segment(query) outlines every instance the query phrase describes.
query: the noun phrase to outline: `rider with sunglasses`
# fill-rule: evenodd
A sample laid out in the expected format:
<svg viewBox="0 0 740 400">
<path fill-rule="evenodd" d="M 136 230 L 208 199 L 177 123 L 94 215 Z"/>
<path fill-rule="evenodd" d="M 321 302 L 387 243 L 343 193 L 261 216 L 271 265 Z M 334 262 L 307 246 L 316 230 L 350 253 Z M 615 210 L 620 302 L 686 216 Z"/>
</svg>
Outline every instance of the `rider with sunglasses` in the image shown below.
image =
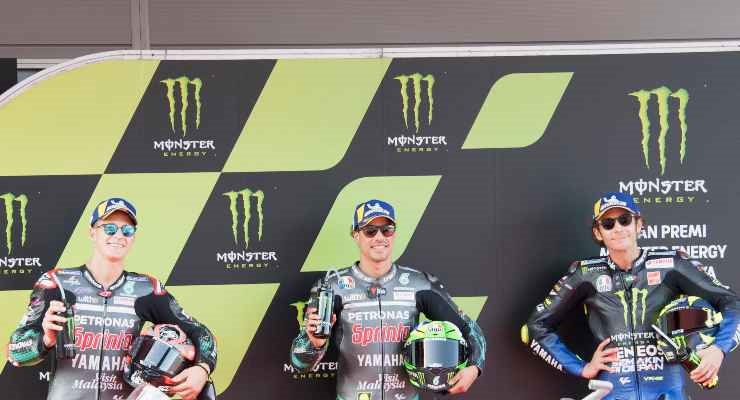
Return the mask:
<svg viewBox="0 0 740 400">
<path fill-rule="evenodd" d="M 92 255 L 86 264 L 77 268 L 55 269 L 44 273 L 34 285 L 27 311 L 11 338 L 8 355 L 10 362 L 17 366 L 33 365 L 41 362 L 56 345 L 58 336 L 67 320 L 62 314 L 66 311 L 65 303 L 72 308 L 74 315 L 73 337 L 76 355 L 66 358 L 57 354 L 47 400 L 110 400 L 126 398 L 134 389 L 123 381 L 123 359 L 134 338 L 138 336 L 145 320 L 157 324 L 177 324 L 196 345 L 195 365 L 186 369 L 173 378 L 171 393 L 177 393 L 185 400 L 196 399 L 216 364 L 215 338 L 206 327 L 186 314 L 158 280 L 150 276 L 124 270 L 124 261 L 135 241 L 137 226 L 136 208 L 125 199 L 112 198 L 99 203 L 94 209 L 90 222 L 89 237 L 92 243 Z"/>
<path fill-rule="evenodd" d="M 457 307 L 435 276 L 392 263 L 392 252 L 396 230 L 395 212 L 391 205 L 381 200 L 369 200 L 358 205 L 353 216 L 351 235 L 359 250 L 359 260 L 354 265 L 329 274 L 326 282 L 319 281 L 312 289 L 306 312 L 305 326 L 294 341 L 291 350 L 291 359 L 295 368 L 307 372 L 319 364 L 331 341 L 314 335 L 320 320 L 317 311 L 317 300 L 323 282 L 332 288 L 334 295 L 332 340 L 339 349 L 339 369 L 337 379 L 337 399 L 352 400 L 363 398 L 383 400 L 417 399 L 418 395 L 414 387 L 408 382 L 403 365 L 402 349 L 409 332 L 418 324 L 420 313 L 424 313 L 430 320 L 451 321 L 462 331 L 469 348 L 468 365 L 449 381 L 453 386 L 449 392 L 454 394 L 466 392 L 482 371 L 485 359 L 485 339 L 478 325 Z"/>
<path fill-rule="evenodd" d="M 698 352 L 703 361 L 689 376 L 697 384 L 709 384 L 717 374 L 724 356 L 738 346 L 739 305 L 737 296 L 732 290 L 704 272 L 703 267 L 680 251 L 644 250 L 637 247 L 637 239 L 644 222 L 639 208 L 630 195 L 619 192 L 609 192 L 594 204 L 592 233 L 594 241 L 608 249 L 608 256 L 573 262 L 568 273 L 558 281 L 543 302 L 536 307 L 522 331 L 522 339 L 535 354 L 557 369 L 584 378 L 611 381 L 615 389 L 604 399 L 623 400 L 682 400 L 688 398 L 684 390 L 684 372 L 680 364 L 668 364 L 657 350 L 655 334 L 650 327 L 663 307 L 681 295 L 699 296 L 709 302 L 724 316 L 714 344 Z M 570 310 L 585 308 L 590 330 L 599 343 L 590 361 L 585 361 L 569 350 L 556 333 L 557 328 Z"/>
</svg>

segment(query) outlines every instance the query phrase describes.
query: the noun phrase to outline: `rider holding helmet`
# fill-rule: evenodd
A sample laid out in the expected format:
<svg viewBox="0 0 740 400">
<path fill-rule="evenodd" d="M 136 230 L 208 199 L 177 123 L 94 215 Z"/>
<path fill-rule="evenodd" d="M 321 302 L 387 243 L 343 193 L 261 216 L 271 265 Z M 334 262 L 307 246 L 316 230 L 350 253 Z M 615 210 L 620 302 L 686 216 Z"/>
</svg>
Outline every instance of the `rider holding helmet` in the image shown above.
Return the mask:
<svg viewBox="0 0 740 400">
<path fill-rule="evenodd" d="M 684 389 L 684 371 L 679 364 L 667 363 L 657 347 L 656 334 L 651 327 L 664 306 L 681 295 L 701 296 L 723 315 L 713 343 L 697 353 L 702 359 L 699 366 L 691 372 L 690 378 L 699 384 L 708 385 L 715 379 L 725 355 L 738 346 L 738 297 L 731 289 L 707 274 L 698 262 L 691 260 L 681 251 L 657 251 L 640 249 L 637 245 L 637 237 L 643 225 L 640 209 L 629 194 L 611 191 L 600 198 L 594 205 L 592 233 L 595 241 L 607 248 L 609 256 L 573 262 L 567 274 L 558 281 L 543 302 L 536 307 L 522 331 L 522 339 L 534 353 L 559 370 L 588 379 L 609 380 L 614 386 L 614 391 L 606 398 L 617 400 L 654 400 L 662 397 L 671 400 L 687 399 Z M 585 307 L 590 330 L 600 343 L 589 363 L 583 360 L 567 348 L 555 331 L 570 310 Z"/>
<path fill-rule="evenodd" d="M 336 323 L 331 331 L 331 339 L 339 347 L 339 368 L 337 382 L 337 398 L 347 400 L 363 399 L 417 399 L 418 393 L 408 383 L 404 369 L 403 345 L 418 321 L 421 313 L 432 319 L 450 322 L 457 326 L 469 345 L 469 363 L 449 380 L 450 393 L 461 393 L 466 391 L 478 377 L 485 361 L 485 339 L 477 323 L 464 314 L 452 301 L 440 281 L 432 275 L 394 264 L 391 255 L 395 237 L 396 221 L 393 207 L 384 201 L 370 200 L 357 206 L 354 214 L 351 234 L 360 251 L 359 261 L 350 267 L 340 270 L 313 286 L 306 312 L 306 324 L 294 341 L 291 348 L 291 362 L 298 370 L 307 371 L 319 364 L 327 349 L 330 339 L 316 336 L 317 327 L 323 326 L 317 311 L 321 306 L 322 291 L 331 290 Z"/>
<path fill-rule="evenodd" d="M 76 268 L 54 269 L 43 274 L 34 285 L 27 311 L 10 340 L 8 358 L 14 366 L 34 365 L 42 361 L 54 347 L 56 358 L 47 400 L 110 400 L 126 398 L 133 389 L 123 379 L 124 354 L 138 335 L 144 321 L 177 325 L 195 344 L 194 364 L 174 376 L 171 391 L 185 400 L 192 400 L 201 392 L 216 364 L 216 339 L 205 326 L 186 314 L 174 298 L 155 277 L 124 270 L 124 261 L 135 241 L 138 221 L 135 207 L 123 198 L 110 198 L 98 204 L 93 211 L 88 233 L 93 247 L 92 256 L 85 265 Z M 65 340 L 64 346 L 59 346 L 60 339 Z"/>
</svg>

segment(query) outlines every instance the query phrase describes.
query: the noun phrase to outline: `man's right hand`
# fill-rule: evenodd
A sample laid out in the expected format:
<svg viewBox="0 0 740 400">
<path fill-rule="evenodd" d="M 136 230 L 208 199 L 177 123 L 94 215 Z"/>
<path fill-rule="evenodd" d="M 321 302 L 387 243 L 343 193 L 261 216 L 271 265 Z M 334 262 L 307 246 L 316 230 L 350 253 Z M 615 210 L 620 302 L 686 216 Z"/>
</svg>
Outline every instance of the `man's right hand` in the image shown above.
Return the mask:
<svg viewBox="0 0 740 400">
<path fill-rule="evenodd" d="M 44 332 L 43 341 L 47 349 L 55 346 L 57 333 L 63 329 L 63 324 L 66 323 L 66 317 L 55 314 L 67 311 L 64 305 L 61 301 L 52 300 L 44 316 L 42 323 L 42 327 Z"/>
<path fill-rule="evenodd" d="M 305 325 L 305 329 L 310 341 L 315 348 L 320 348 L 324 346 L 328 338 L 319 338 L 315 336 L 316 330 L 320 321 L 319 316 L 317 312 L 317 308 L 313 307 L 309 307 L 306 311 L 308 316 L 307 321 Z M 332 319 L 331 321 L 332 327 L 336 320 L 336 314 L 332 314 Z"/>
<path fill-rule="evenodd" d="M 595 379 L 601 370 L 611 372 L 615 371 L 606 363 L 614 362 L 618 362 L 618 348 L 616 347 L 605 349 L 605 348 L 610 342 L 610 338 L 607 338 L 598 345 L 590 362 L 585 365 L 582 371 L 581 376 L 587 379 Z"/>
</svg>

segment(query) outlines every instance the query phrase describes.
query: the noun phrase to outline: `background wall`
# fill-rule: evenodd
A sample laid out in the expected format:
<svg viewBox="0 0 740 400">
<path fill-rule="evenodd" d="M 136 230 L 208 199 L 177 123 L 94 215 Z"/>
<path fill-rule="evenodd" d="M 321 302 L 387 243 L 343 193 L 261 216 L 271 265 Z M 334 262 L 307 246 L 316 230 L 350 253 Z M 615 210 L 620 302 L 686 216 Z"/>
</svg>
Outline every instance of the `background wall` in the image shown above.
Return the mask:
<svg viewBox="0 0 740 400">
<path fill-rule="evenodd" d="M 641 203 L 649 223 L 640 245 L 684 249 L 730 286 L 739 284 L 735 206 L 740 198 L 738 176 L 740 52 L 720 53 L 467 58 L 276 60 L 115 60 L 80 66 L 40 82 L 0 107 L 0 191 L 4 206 L 0 219 L 0 303 L 5 305 L 0 331 L 9 333 L 22 315 L 32 283 L 46 268 L 81 265 L 90 253 L 84 230 L 92 207 L 102 198 L 118 195 L 131 199 L 139 208 L 141 227 L 127 267 L 160 277 L 189 313 L 206 323 L 218 336 L 221 356 L 215 378 L 224 400 L 246 398 L 331 398 L 336 365 L 329 356 L 316 373 L 300 374 L 289 367 L 288 348 L 296 333 L 309 286 L 329 268 L 346 266 L 356 258 L 356 249 L 347 232 L 352 206 L 372 196 L 386 199 L 397 206 L 399 225 L 395 254 L 400 262 L 438 275 L 463 309 L 477 318 L 489 342 L 487 370 L 465 398 L 552 399 L 584 395 L 585 381 L 561 374 L 530 353 L 519 338 L 520 326 L 573 260 L 600 253 L 589 237 L 591 207 L 598 194 L 613 190 L 629 191 Z M 20 369 L 5 364 L 0 379 L 4 399 L 42 398 L 50 365 Z M 740 391 L 739 357 L 733 353 L 722 368 L 720 388 L 695 397 L 730 400 Z M 577 308 L 563 330 L 567 341 L 586 359 L 594 348 Z M 661 151 L 657 132 L 664 132 L 667 145 Z"/>
<path fill-rule="evenodd" d="M 322 63 L 334 81 L 290 62 L 140 62 L 134 68 L 115 63 L 51 80 L 0 108 L 0 193 L 29 194 L 28 226 L 22 229 L 18 213 L 11 231 L 15 242 L 0 256 L 41 258 L 42 268 L 0 268 L 0 300 L 16 306 L 0 324 L 3 332 L 10 331 L 20 316 L 32 281 L 47 267 L 82 263 L 87 251 L 78 232 L 92 202 L 125 186 L 148 217 L 131 264 L 160 276 L 194 313 L 216 327 L 225 351 L 216 377 L 224 397 L 310 394 L 322 399 L 332 392 L 334 364 L 326 363 L 317 375 L 294 374 L 287 366 L 287 344 L 297 329 L 296 317 L 307 286 L 321 274 L 315 268 L 346 265 L 351 253 L 335 260 L 327 256 L 340 249 L 353 251 L 343 231 L 349 206 L 365 198 L 374 177 L 411 177 L 390 188 L 429 194 L 424 200 L 402 195 L 400 212 L 411 209 L 419 216 L 417 231 L 406 230 L 407 249 L 397 253 L 401 261 L 434 272 L 447 281 L 456 298 L 478 316 L 491 344 L 488 371 L 467 398 L 484 398 L 492 391 L 517 400 L 583 395 L 582 381 L 560 375 L 530 354 L 517 338 L 519 326 L 573 259 L 598 252 L 584 232 L 592 200 L 600 191 L 630 188 L 644 204 L 656 234 L 642 240 L 643 245 L 686 246 L 733 287 L 740 282 L 732 252 L 737 242 L 726 210 L 738 201 L 736 120 L 738 53 L 722 55 L 685 55 L 399 60 L 372 61 L 359 70 Z M 585 0 L 358 1 L 234 0 L 3 0 L 0 9 L 0 57 L 19 58 L 20 77 L 64 59 L 114 49 L 172 49 L 397 46 L 715 40 L 740 39 L 736 1 L 721 0 L 706 4 L 688 0 L 627 1 Z M 511 73 L 572 73 L 550 116 L 526 145 L 513 145 L 506 133 L 503 142 L 462 145 L 477 132 L 520 132 L 517 122 L 532 119 L 529 112 L 512 118 L 511 126 L 497 126 L 476 117 L 498 112 L 483 106 L 494 83 Z M 669 147 L 667 173 L 657 172 L 659 155 L 653 143 L 649 170 L 638 143 L 642 128 L 632 91 L 663 86 L 688 89 L 688 156 L 682 165 L 675 147 Z M 234 235 L 225 192 L 249 188 L 265 192 L 265 243 L 253 239 L 249 249 L 276 251 L 280 262 L 227 269 L 229 253 L 247 252 L 244 235 Z M 432 125 L 423 126 L 429 103 L 420 105 L 421 136 L 447 138 L 445 147 L 398 146 L 398 139 L 417 134 L 411 110 L 404 124 L 398 76 L 417 72 L 436 76 Z M 172 119 L 161 79 L 197 76 L 205 82 L 200 108 L 191 103 L 185 123 Z M 34 368 L 3 368 L 0 384 L 8 398 L 42 398 L 50 365 Z M 257 109 L 257 131 L 281 121 L 280 133 L 298 131 L 279 143 L 246 139 L 246 122 Z M 187 137 L 216 141 L 204 156 L 171 156 L 166 143 Z M 295 92 L 294 79 L 310 82 L 307 93 L 332 83 L 326 98 L 299 98 L 285 108 L 279 104 L 281 86 Z M 708 191 L 659 193 L 644 186 L 658 179 L 707 182 Z M 738 357 L 732 356 L 723 368 L 721 388 L 710 397 L 729 400 L 738 390 Z M 510 91 L 514 104 L 537 104 L 545 89 L 539 79 Z M 593 344 L 579 332 L 583 324 L 577 312 L 562 331 L 584 355 Z M 310 143 L 332 144 L 329 161 L 295 165 Z M 323 138 L 326 126 L 318 121 L 346 114 L 348 105 L 357 109 L 335 130 L 349 136 Z M 675 237 L 662 231 L 683 225 L 704 226 L 702 237 Z M 167 211 L 173 203 L 187 220 L 174 235 L 167 228 Z M 680 134 L 677 103 L 671 103 L 669 144 Z M 312 252 L 325 226 L 342 231 L 323 238 L 331 250 Z M 220 321 L 217 310 L 236 309 L 239 321 Z M 649 110 L 653 129 L 658 129 L 657 101 L 652 97 Z M 29 248 L 18 248 L 18 236 L 27 228 Z M 328 104 L 312 116 L 304 107 L 313 104 Z M 277 93 L 266 104 L 256 109 L 262 94 Z M 201 302 L 211 294 L 227 303 Z M 195 109 L 203 111 L 200 128 L 196 120 Z M 271 77 L 282 79 L 263 91 Z M 56 59 L 35 64 L 28 59 Z M 250 233 L 259 229 L 254 216 Z"/>
<path fill-rule="evenodd" d="M 263 0 L 3 0 L 0 14 L 0 57 L 29 58 L 68 58 L 105 50 L 127 48 L 247 48 L 251 47 L 389 45 L 538 43 L 614 41 L 732 39 L 740 38 L 740 29 L 736 22 L 738 3 L 732 0 L 721 0 L 705 3 L 688 0 L 625 1 L 595 0 L 468 0 L 463 2 L 430 0 L 393 1 L 389 0 L 366 1 L 360 0 L 335 1 Z"/>
</svg>

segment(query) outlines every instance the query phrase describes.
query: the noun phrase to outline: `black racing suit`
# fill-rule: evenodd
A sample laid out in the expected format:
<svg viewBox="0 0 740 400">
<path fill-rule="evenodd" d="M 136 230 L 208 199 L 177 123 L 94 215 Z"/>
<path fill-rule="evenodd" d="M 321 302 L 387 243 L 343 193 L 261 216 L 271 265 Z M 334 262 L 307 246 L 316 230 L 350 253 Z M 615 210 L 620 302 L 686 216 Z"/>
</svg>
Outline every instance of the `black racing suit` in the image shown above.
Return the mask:
<svg viewBox="0 0 740 400">
<path fill-rule="evenodd" d="M 74 333 L 77 356 L 70 360 L 56 360 L 47 400 L 124 400 L 133 389 L 123 380 L 122 363 L 124 352 L 138 335 L 144 322 L 177 324 L 193 342 L 196 348 L 196 363 L 205 362 L 213 372 L 216 362 L 216 344 L 213 336 L 207 328 L 186 314 L 158 280 L 149 276 L 125 271 L 110 287 L 105 288 L 96 281 L 86 266 L 76 268 L 52 270 L 42 275 L 36 283 L 31 294 L 27 312 L 12 335 L 8 348 L 8 358 L 13 365 L 20 366 L 33 365 L 39 362 L 51 351 L 44 346 L 42 322 L 51 300 L 61 301 L 60 290 L 53 276 L 61 283 L 67 302 L 73 304 L 75 327 Z"/>
<path fill-rule="evenodd" d="M 544 301 L 537 306 L 528 321 L 522 337 L 534 353 L 559 370 L 580 376 L 586 362 L 568 349 L 556 333 L 556 329 L 570 310 L 584 305 L 590 329 L 599 342 L 611 337 L 610 347 L 618 347 L 619 362 L 611 364 L 616 373 L 601 372 L 597 379 L 613 382 L 614 390 L 606 399 L 623 400 L 654 400 L 663 395 L 666 400 L 685 399 L 684 384 L 685 373 L 680 365 L 666 363 L 656 344 L 656 337 L 651 327 L 663 307 L 681 295 L 697 296 L 706 300 L 722 313 L 723 318 L 714 343 L 726 354 L 738 346 L 740 335 L 738 328 L 739 307 L 737 295 L 729 288 L 707 274 L 699 263 L 688 259 L 684 253 L 675 251 L 642 251 L 630 271 L 622 271 L 607 257 L 589 259 L 572 264 L 567 275 L 560 279 Z"/>
<path fill-rule="evenodd" d="M 332 332 L 332 339 L 339 349 L 337 392 L 337 399 L 354 400 L 360 398 L 396 400 L 401 399 L 413 400 L 418 396 L 414 387 L 408 382 L 403 365 L 402 349 L 409 332 L 416 327 L 421 312 L 430 320 L 441 320 L 453 322 L 462 332 L 469 346 L 468 365 L 475 365 L 482 371 L 484 366 L 486 343 L 479 326 L 457 307 L 436 277 L 407 267 L 393 265 L 387 274 L 377 279 L 366 276 L 356 264 L 330 276 L 328 281 L 335 293 L 334 311 L 338 317 Z M 314 348 L 303 329 L 293 342 L 291 349 L 291 360 L 294 367 L 302 371 L 308 371 L 317 366 L 328 348 L 329 339 L 322 348 Z M 308 308 L 315 304 L 320 282 L 312 288 Z"/>
</svg>

